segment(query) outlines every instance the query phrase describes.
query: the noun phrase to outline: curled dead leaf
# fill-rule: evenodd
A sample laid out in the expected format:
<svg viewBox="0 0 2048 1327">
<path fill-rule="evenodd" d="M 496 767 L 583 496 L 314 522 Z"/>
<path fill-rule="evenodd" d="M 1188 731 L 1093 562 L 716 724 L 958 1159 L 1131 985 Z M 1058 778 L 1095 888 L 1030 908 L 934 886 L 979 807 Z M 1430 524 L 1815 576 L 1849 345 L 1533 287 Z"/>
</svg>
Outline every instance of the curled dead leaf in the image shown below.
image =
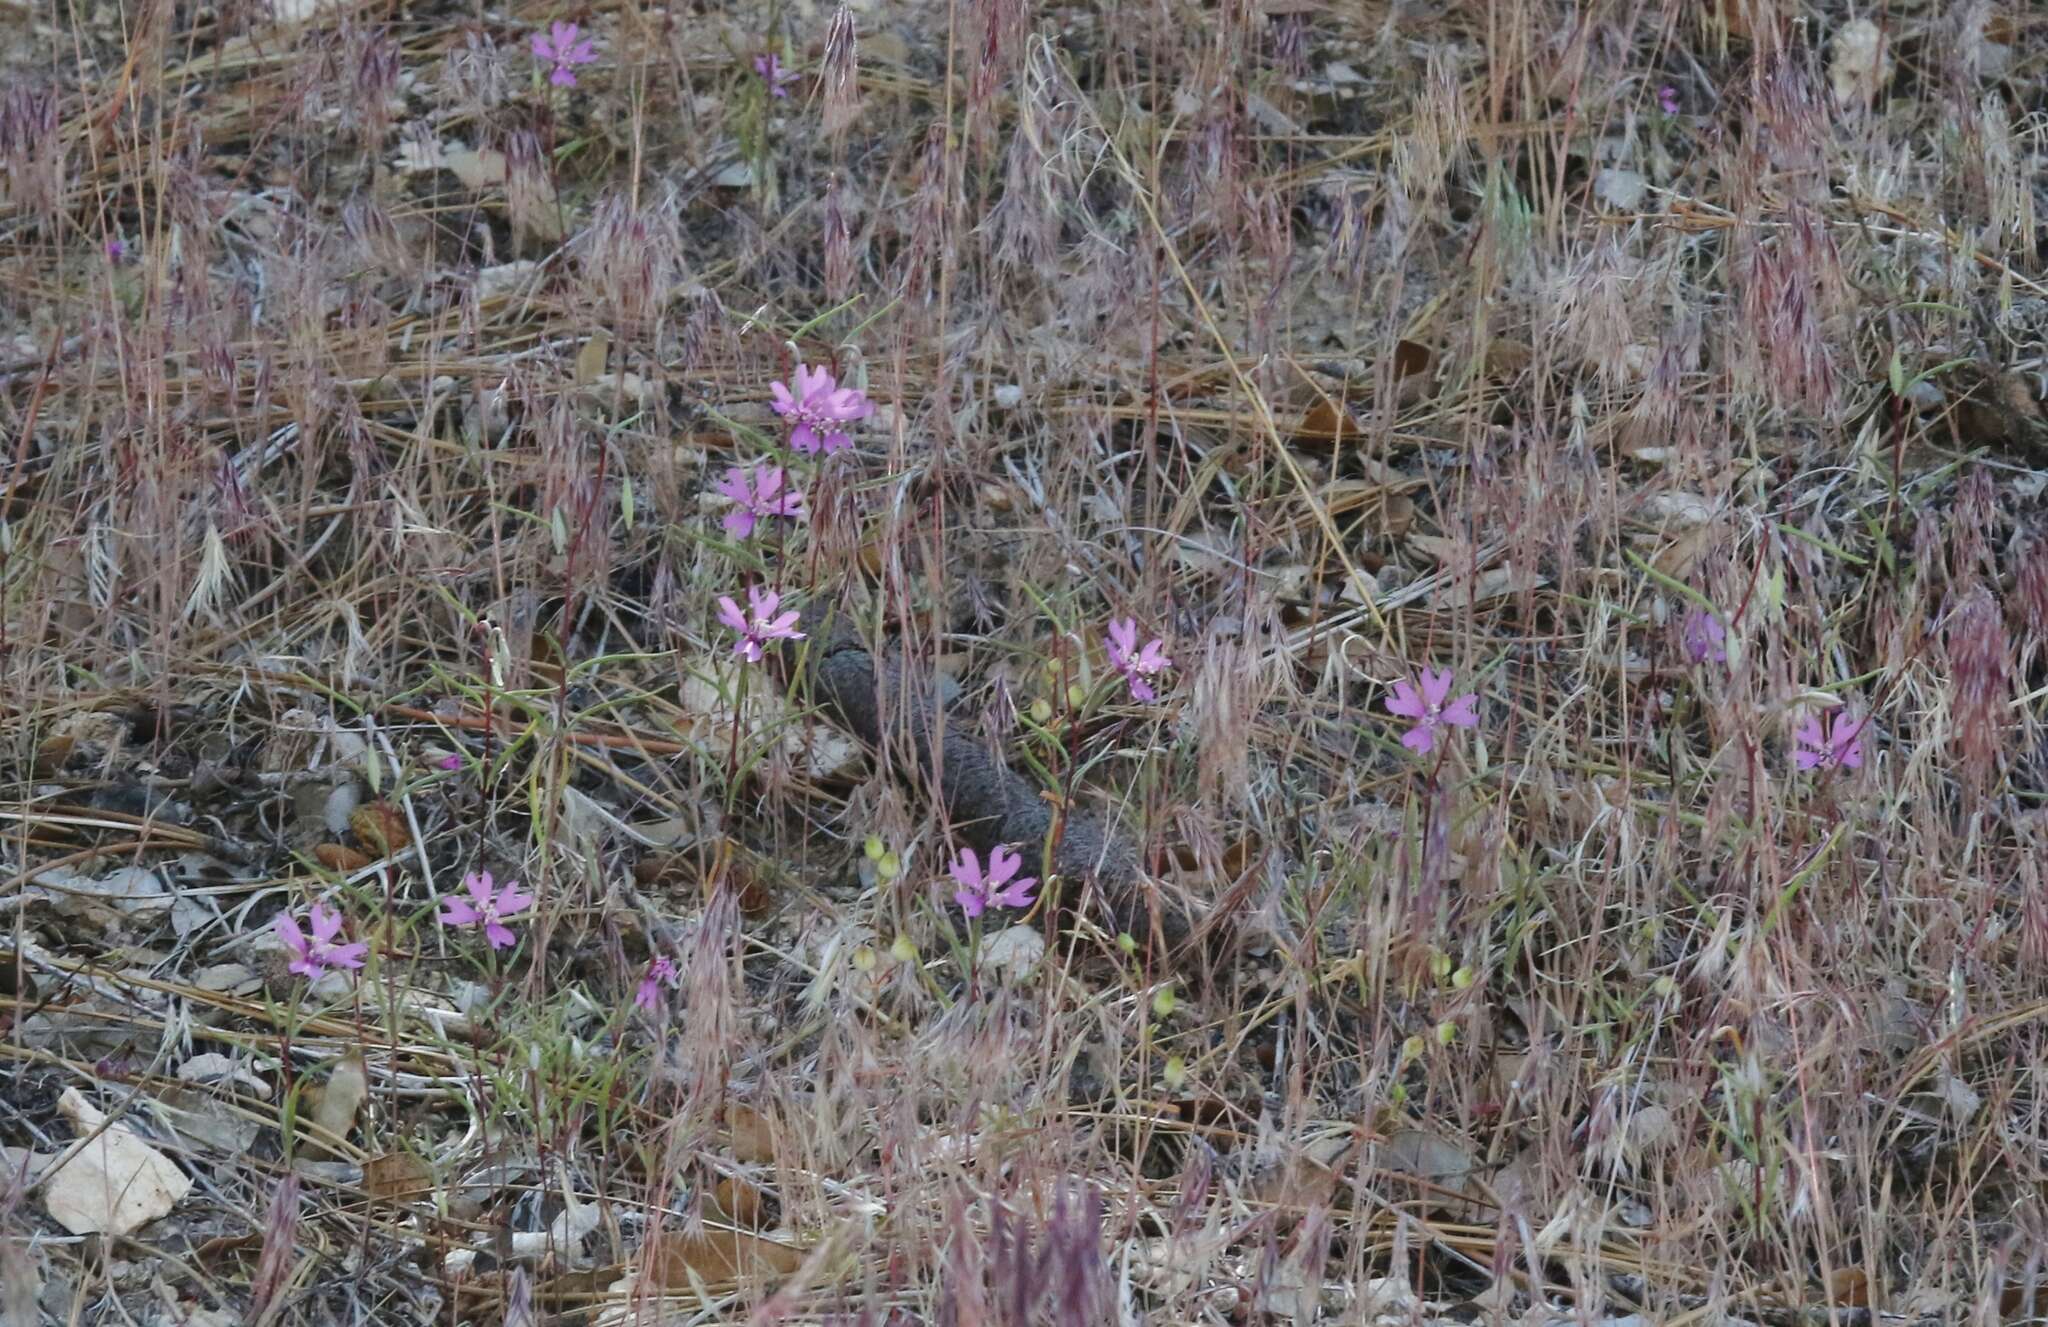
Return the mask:
<svg viewBox="0 0 2048 1327">
<path fill-rule="evenodd" d="M 712 1286 L 794 1274 L 804 1262 L 803 1249 L 742 1231 L 708 1227 L 698 1234 L 664 1233 L 651 1240 L 646 1249 L 647 1274 L 653 1284 L 664 1289 L 688 1289 L 694 1278 Z"/>
<path fill-rule="evenodd" d="M 402 809 L 384 798 L 357 807 L 351 813 L 349 819 L 350 828 L 364 845 L 382 856 L 390 856 L 409 846 L 412 841 L 410 827 Z"/>
<path fill-rule="evenodd" d="M 367 1072 L 364 1058 L 360 1051 L 351 1051 L 338 1062 L 325 1083 L 317 1088 L 310 1115 L 313 1124 L 335 1139 L 346 1139 L 354 1127 L 357 1115 L 368 1094 Z M 325 1154 L 336 1155 L 317 1137 L 308 1144 Z"/>
<path fill-rule="evenodd" d="M 323 866 L 331 870 L 345 873 L 355 871 L 371 864 L 375 859 L 359 851 L 338 843 L 323 843 L 315 846 L 313 852 L 315 859 Z"/>
<path fill-rule="evenodd" d="M 401 1202 L 422 1199 L 429 1195 L 434 1187 L 432 1169 L 424 1159 L 410 1152 L 388 1152 L 370 1158 L 363 1163 L 363 1187 L 374 1198 L 387 1201 Z"/>
</svg>

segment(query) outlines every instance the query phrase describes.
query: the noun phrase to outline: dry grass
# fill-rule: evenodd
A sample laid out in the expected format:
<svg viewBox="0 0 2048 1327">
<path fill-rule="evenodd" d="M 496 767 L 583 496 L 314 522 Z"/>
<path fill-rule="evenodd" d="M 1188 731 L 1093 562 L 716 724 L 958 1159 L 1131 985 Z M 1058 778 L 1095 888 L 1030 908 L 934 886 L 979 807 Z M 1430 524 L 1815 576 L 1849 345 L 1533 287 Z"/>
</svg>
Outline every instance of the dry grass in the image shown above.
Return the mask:
<svg viewBox="0 0 2048 1327">
<path fill-rule="evenodd" d="M 2048 17 L 2015 0 L 1881 6 L 1789 0 L 1367 5 L 914 3 L 497 11 L 311 4 L 68 8 L 0 0 L 0 669 L 0 1145 L 61 1153 L 75 1088 L 195 1181 L 169 1214 L 125 1236 L 68 1234 L 47 1211 L 66 1174 L 0 1180 L 0 1322 L 1238 1322 L 2016 1322 L 2048 1319 L 2048 415 Z M 1228 911 L 1240 950 L 1178 970 L 1081 920 L 1023 974 L 976 948 L 943 883 L 950 831 L 927 799 L 731 655 L 713 600 L 752 581 L 844 608 L 960 682 L 970 723 L 1049 790 L 1113 813 L 1160 884 Z M 794 458 L 766 400 L 798 359 L 831 363 L 882 405 L 849 455 Z M 733 459 L 773 456 L 800 470 L 811 520 L 735 544 L 711 485 Z M 1425 758 L 1400 747 L 1386 687 L 1427 664 L 1456 668 L 1481 720 Z M 360 980 L 289 975 L 269 922 L 321 899 L 371 948 Z M 539 896 L 509 952 L 435 925 L 436 900 L 481 867 Z M 1100 638 L 1112 615 L 1164 637 L 1177 668 L 1154 705 L 1111 686 Z M 1793 730 L 1835 701 L 1867 723 L 1859 769 L 1798 771 Z M 527 37 L 568 16 L 598 41 L 574 89 L 537 77 Z M 1702 608 L 1726 626 L 1726 662 L 1688 657 L 1683 620 Z M 654 954 L 681 971 L 651 1014 L 632 995 Z M 771 45 L 799 75 L 782 102 L 751 71 Z"/>
</svg>

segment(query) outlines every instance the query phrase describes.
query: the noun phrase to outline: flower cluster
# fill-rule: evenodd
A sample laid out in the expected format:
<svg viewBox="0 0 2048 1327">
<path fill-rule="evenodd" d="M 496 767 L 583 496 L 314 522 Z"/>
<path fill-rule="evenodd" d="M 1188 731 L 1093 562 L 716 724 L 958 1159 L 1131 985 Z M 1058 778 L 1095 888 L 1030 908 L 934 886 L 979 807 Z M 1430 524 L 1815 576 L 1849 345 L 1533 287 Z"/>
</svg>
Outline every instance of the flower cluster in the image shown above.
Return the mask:
<svg viewBox="0 0 2048 1327">
<path fill-rule="evenodd" d="M 507 882 L 500 890 L 489 871 L 470 873 L 462 880 L 469 898 L 454 894 L 443 899 L 439 922 L 445 927 L 481 926 L 492 950 L 512 947 L 518 938 L 503 920 L 527 910 L 533 902 L 532 896 L 519 891 L 516 881 Z"/>
<path fill-rule="evenodd" d="M 844 426 L 872 416 L 874 406 L 862 390 L 838 387 L 835 376 L 826 368 L 811 369 L 799 362 L 789 383 L 771 382 L 772 408 L 778 416 L 791 421 L 790 445 L 800 453 L 829 455 L 852 447 L 852 439 Z"/>
<path fill-rule="evenodd" d="M 1716 614 L 1696 607 L 1687 612 L 1682 622 L 1682 638 L 1685 654 L 1694 663 L 1726 663 L 1728 659 L 1726 644 L 1727 631 Z"/>
<path fill-rule="evenodd" d="M 1107 651 L 1111 666 L 1127 680 L 1133 700 L 1150 703 L 1158 694 L 1151 681 L 1172 667 L 1172 662 L 1164 652 L 1163 641 L 1153 638 L 1140 649 L 1137 644 L 1137 630 L 1135 618 L 1111 619 L 1108 625 Z"/>
<path fill-rule="evenodd" d="M 578 81 L 573 71 L 575 67 L 593 62 L 596 58 L 592 41 L 581 37 L 579 25 L 558 20 L 552 23 L 548 35 L 534 34 L 530 40 L 530 48 L 536 59 L 551 67 L 548 79 L 553 86 L 574 87 Z"/>
<path fill-rule="evenodd" d="M 333 943 L 342 930 L 343 919 L 339 911 L 317 902 L 309 910 L 310 935 L 302 929 L 295 917 L 283 912 L 274 919 L 273 926 L 291 957 L 288 971 L 314 980 L 331 968 L 361 969 L 368 942 L 341 944 Z"/>
<path fill-rule="evenodd" d="M 1417 685 L 1404 679 L 1394 684 L 1393 694 L 1383 702 L 1390 713 L 1413 720 L 1415 725 L 1401 737 L 1402 745 L 1420 753 L 1432 752 L 1441 733 L 1448 727 L 1474 727 L 1478 724 L 1477 694 L 1468 693 L 1454 700 L 1449 700 L 1455 676 L 1453 669 L 1435 670 L 1424 668 Z"/>
<path fill-rule="evenodd" d="M 750 537 L 759 522 L 772 518 L 803 519 L 806 515 L 804 493 L 792 485 L 785 487 L 788 478 L 783 466 L 757 466 L 745 469 L 730 467 L 717 486 L 718 492 L 735 504 L 723 519 L 723 527 L 732 538 L 742 540 Z"/>
<path fill-rule="evenodd" d="M 765 656 L 766 649 L 772 641 L 781 639 L 804 640 L 805 634 L 794 629 L 800 615 L 796 609 L 777 614 L 782 598 L 777 592 L 752 585 L 748 589 L 749 608 L 744 613 L 732 597 L 723 595 L 718 598 L 720 620 L 740 636 L 733 651 L 749 663 L 759 663 Z"/>
<path fill-rule="evenodd" d="M 778 54 L 772 52 L 756 56 L 753 61 L 754 71 L 765 83 L 772 97 L 780 99 L 790 97 L 788 85 L 796 76 L 794 72 L 783 68 Z"/>
<path fill-rule="evenodd" d="M 1868 720 L 1858 720 L 1845 710 L 1837 710 L 1824 721 L 1821 716 L 1809 716 L 1795 732 L 1794 764 L 1801 770 L 1858 768 L 1863 762 L 1862 736 Z"/>
<path fill-rule="evenodd" d="M 1036 877 L 1014 878 L 1023 863 L 1021 857 L 1005 845 L 998 845 L 991 852 L 986 873 L 978 855 L 970 848 L 963 848 L 948 869 L 956 887 L 953 899 L 969 919 L 977 919 L 991 906 L 1012 909 L 1029 908 L 1035 900 Z"/>
<path fill-rule="evenodd" d="M 679 974 L 673 962 L 667 956 L 656 956 L 650 963 L 648 969 L 636 989 L 634 1000 L 635 1005 L 644 1011 L 652 1011 L 657 1007 L 662 987 L 674 988 L 678 983 Z"/>
</svg>

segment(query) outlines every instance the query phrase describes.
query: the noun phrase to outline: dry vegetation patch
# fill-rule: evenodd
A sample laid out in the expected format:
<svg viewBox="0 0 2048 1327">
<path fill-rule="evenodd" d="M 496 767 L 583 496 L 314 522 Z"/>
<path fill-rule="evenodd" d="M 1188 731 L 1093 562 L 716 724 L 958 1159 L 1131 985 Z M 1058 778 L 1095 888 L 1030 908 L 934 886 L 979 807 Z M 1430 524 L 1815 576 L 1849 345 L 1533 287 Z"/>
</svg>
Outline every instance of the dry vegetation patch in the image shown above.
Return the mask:
<svg viewBox="0 0 2048 1327">
<path fill-rule="evenodd" d="M 2019 0 L 1031 4 L 994 0 L 486 9 L 331 0 L 62 7 L 0 4 L 0 1323 L 1193 1322 L 2013 1322 L 2048 1319 L 2048 389 L 2048 16 Z"/>
</svg>

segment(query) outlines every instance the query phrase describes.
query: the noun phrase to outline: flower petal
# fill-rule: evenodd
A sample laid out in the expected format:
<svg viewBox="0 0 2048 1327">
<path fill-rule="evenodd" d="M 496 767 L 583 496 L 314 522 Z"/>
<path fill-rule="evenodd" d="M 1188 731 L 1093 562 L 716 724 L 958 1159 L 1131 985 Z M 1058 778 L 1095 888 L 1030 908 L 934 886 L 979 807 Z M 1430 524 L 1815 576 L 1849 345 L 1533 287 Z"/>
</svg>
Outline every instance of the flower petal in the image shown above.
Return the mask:
<svg viewBox="0 0 2048 1327">
<path fill-rule="evenodd" d="M 1394 683 L 1393 694 L 1383 702 L 1389 712 L 1398 716 L 1420 720 L 1427 712 L 1427 708 L 1413 686 L 1406 679 Z"/>
<path fill-rule="evenodd" d="M 1411 729 L 1401 737 L 1401 743 L 1406 747 L 1419 753 L 1427 753 L 1434 749 L 1435 739 L 1434 728 L 1426 723 Z"/>
<path fill-rule="evenodd" d="M 1440 709 L 1450 692 L 1455 676 L 1454 671 L 1449 669 L 1437 670 L 1425 668 L 1421 674 L 1420 687 L 1423 698 L 1430 709 Z"/>
<path fill-rule="evenodd" d="M 1442 723 L 1463 727 L 1477 726 L 1478 720 L 1478 699 L 1475 693 L 1468 693 L 1454 701 L 1440 712 L 1439 717 Z"/>
</svg>

